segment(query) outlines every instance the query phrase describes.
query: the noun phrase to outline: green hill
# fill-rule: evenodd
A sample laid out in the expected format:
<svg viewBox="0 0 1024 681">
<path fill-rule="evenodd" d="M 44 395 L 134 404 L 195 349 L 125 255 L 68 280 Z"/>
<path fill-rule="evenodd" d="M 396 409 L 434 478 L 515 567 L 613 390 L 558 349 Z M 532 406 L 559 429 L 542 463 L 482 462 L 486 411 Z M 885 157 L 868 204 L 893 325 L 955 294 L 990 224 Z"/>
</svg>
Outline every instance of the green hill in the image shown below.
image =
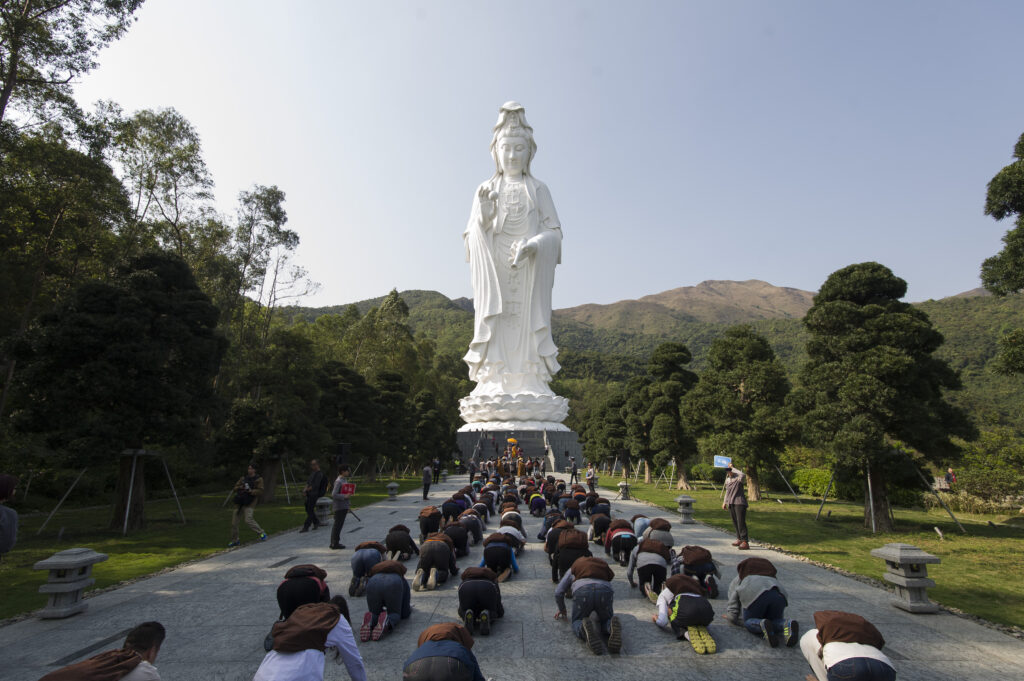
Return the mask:
<svg viewBox="0 0 1024 681">
<path fill-rule="evenodd" d="M 563 369 L 558 377 L 562 382 L 577 379 L 620 381 L 644 370 L 650 354 L 659 343 L 669 340 L 684 342 L 694 355 L 693 368 L 701 370 L 709 344 L 731 324 L 749 323 L 767 338 L 794 378 L 805 359 L 806 337 L 800 319 L 812 303 L 813 293 L 752 280 L 744 282 L 714 281 L 608 305 L 586 305 L 553 311 L 553 331 Z M 1005 423 L 1024 431 L 1024 379 L 1001 376 L 994 371 L 999 338 L 1010 329 L 1024 325 L 1024 295 L 996 298 L 978 290 L 951 297 L 917 303 L 947 339 L 938 354 L 960 372 L 966 388 L 951 400 L 969 409 L 981 424 Z M 462 356 L 472 335 L 472 301 L 465 299 L 452 300 L 437 291 L 412 290 L 400 293 L 410 309 L 410 325 L 418 336 L 433 340 L 439 352 Z M 319 308 L 284 308 L 281 315 L 288 320 L 312 320 L 322 314 L 341 313 L 348 305 Z M 353 303 L 363 314 L 384 297 Z"/>
</svg>

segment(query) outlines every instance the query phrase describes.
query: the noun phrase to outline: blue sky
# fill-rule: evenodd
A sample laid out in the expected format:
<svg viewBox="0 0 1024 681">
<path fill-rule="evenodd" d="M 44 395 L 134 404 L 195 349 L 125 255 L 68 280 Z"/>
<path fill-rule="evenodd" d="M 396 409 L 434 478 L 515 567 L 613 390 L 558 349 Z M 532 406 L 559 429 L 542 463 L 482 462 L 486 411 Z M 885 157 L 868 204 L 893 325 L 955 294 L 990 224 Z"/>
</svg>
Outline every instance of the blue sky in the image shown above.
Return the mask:
<svg viewBox="0 0 1024 681">
<path fill-rule="evenodd" d="M 500 104 L 513 98 L 524 105 L 539 148 L 531 170 L 550 187 L 563 227 L 563 260 L 556 273 L 554 307 L 613 302 L 714 279 L 758 280 L 814 291 L 832 271 L 855 262 L 878 260 L 909 282 L 908 300 L 939 298 L 977 287 L 980 262 L 997 251 L 1007 227 L 982 214 L 986 184 L 1007 162 L 1024 126 L 1024 76 L 1019 31 L 1024 22 L 1024 3 L 1013 1 L 849 2 L 797 1 L 617 2 L 595 1 L 268 2 L 261 0 L 148 0 L 127 36 L 100 54 L 100 66 L 77 86 L 80 102 L 112 99 L 128 110 L 174 106 L 199 129 L 221 211 L 232 214 L 238 192 L 257 184 L 276 184 L 287 193 L 289 224 L 302 238 L 295 258 L 322 287 L 305 305 L 340 304 L 385 294 L 389 289 L 435 289 L 451 297 L 472 296 L 461 240 L 475 187 L 494 171 L 487 147 Z"/>
</svg>

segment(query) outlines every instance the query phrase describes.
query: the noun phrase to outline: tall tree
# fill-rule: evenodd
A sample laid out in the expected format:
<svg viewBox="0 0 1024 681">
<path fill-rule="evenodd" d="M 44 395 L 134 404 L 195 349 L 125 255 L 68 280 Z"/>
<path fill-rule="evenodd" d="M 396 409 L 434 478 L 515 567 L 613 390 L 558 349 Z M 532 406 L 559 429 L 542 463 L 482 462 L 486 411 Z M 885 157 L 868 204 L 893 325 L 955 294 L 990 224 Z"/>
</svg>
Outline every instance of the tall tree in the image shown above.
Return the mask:
<svg viewBox="0 0 1024 681">
<path fill-rule="evenodd" d="M 937 462 L 952 457 L 959 451 L 950 436 L 974 439 L 978 434 L 964 412 L 946 402 L 944 391 L 960 389 L 960 379 L 946 362 L 933 356 L 944 340 L 924 312 L 900 300 L 906 294 L 906 282 L 878 263 L 868 262 L 848 266 L 829 275 L 803 321 L 811 336 L 807 346 L 809 359 L 800 374 L 800 386 L 790 397 L 794 412 L 802 417 L 803 436 L 811 443 L 830 451 L 838 468 L 866 475 L 864 524 L 870 528 L 872 513 L 880 531 L 893 530 L 886 481 L 913 464 L 900 450 L 901 443 L 913 448 L 924 458 Z"/>
<path fill-rule="evenodd" d="M 121 185 L 103 159 L 72 149 L 61 136 L 29 136 L 21 135 L 0 162 L 0 337 L 3 341 L 3 392 L 0 396 L 0 415 L 4 412 L 16 361 L 10 353 L 27 331 L 32 320 L 41 313 L 49 311 L 63 295 L 86 279 L 108 277 L 119 258 L 115 231 L 126 218 L 128 205 Z"/>
<path fill-rule="evenodd" d="M 1014 147 L 1013 156 L 1016 160 L 1005 167 L 989 182 L 985 205 L 985 213 L 998 220 L 1016 215 L 1015 226 L 1009 229 L 1003 237 L 1003 249 L 996 255 L 985 260 L 981 269 L 982 282 L 986 289 L 999 296 L 1017 293 L 1024 289 L 1024 133 Z M 1001 339 L 1001 371 L 1011 374 L 1024 374 L 1024 329 L 1015 329 Z"/>
<path fill-rule="evenodd" d="M 95 58 L 100 49 L 123 35 L 134 20 L 134 14 L 145 0 L 0 0 L 0 124 L 6 120 L 12 107 L 47 119 L 51 108 L 74 109 L 72 86 L 74 80 L 96 66 Z"/>
<path fill-rule="evenodd" d="M 647 370 L 654 381 L 650 389 L 651 401 L 648 412 L 651 417 L 650 444 L 656 466 L 665 467 L 672 462 L 676 463 L 677 489 L 690 489 L 686 474 L 685 460 L 696 453 L 696 445 L 690 430 L 681 418 L 679 407 L 680 399 L 698 383 L 697 375 L 685 367 L 692 361 L 692 354 L 684 344 L 676 342 L 665 342 L 655 348 Z"/>
<path fill-rule="evenodd" d="M 683 397 L 680 407 L 684 421 L 690 424 L 701 437 L 702 451 L 729 456 L 746 470 L 748 481 L 748 497 L 752 500 L 760 499 L 760 474 L 766 467 L 775 465 L 784 443 L 786 428 L 784 405 L 790 386 L 785 370 L 766 339 L 747 325 L 739 325 L 727 329 L 709 348 L 706 369 L 701 373 L 698 385 Z"/>
<path fill-rule="evenodd" d="M 122 269 L 112 283 L 93 281 L 82 284 L 53 313 L 44 315 L 30 336 L 30 350 L 19 378 L 18 410 L 11 415 L 21 430 L 41 434 L 50 447 L 62 453 L 64 464 L 79 467 L 102 465 L 112 460 L 120 462 L 118 500 L 110 526 L 119 527 L 124 517 L 131 478 L 131 457 L 123 455 L 126 449 L 155 448 L 195 442 L 201 433 L 201 416 L 209 412 L 217 398 L 211 388 L 226 342 L 216 330 L 217 310 L 196 284 L 186 264 L 176 256 L 154 252 L 140 257 Z M 145 525 L 142 459 L 136 473 L 128 526 L 136 529 Z"/>
</svg>

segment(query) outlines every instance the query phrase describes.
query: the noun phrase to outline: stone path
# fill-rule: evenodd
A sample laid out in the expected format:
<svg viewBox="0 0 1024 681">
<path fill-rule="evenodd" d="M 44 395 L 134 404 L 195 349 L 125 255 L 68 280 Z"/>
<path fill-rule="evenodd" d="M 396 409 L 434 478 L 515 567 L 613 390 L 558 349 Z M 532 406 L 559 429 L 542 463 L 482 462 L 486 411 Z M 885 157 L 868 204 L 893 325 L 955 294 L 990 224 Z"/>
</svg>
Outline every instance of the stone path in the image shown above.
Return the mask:
<svg viewBox="0 0 1024 681">
<path fill-rule="evenodd" d="M 159 620 L 169 629 L 157 665 L 164 680 L 250 680 L 263 657 L 262 642 L 278 613 L 274 591 L 289 565 L 313 562 L 326 568 L 333 593 L 347 594 L 351 548 L 364 540 L 382 540 L 388 527 L 401 522 L 414 528 L 422 493 L 414 490 L 390 501 L 357 510 L 361 521 L 349 515 L 342 540 L 350 549 L 329 551 L 327 529 L 303 534 L 293 531 L 90 598 L 88 612 L 63 620 L 28 620 L 0 628 L 0 677 L 6 681 L 33 681 L 55 668 L 120 645 L 126 630 L 143 620 Z M 702 656 L 649 621 L 655 608 L 625 582 L 625 569 L 615 565 L 615 610 L 623 621 L 625 642 L 621 656 L 594 656 L 572 634 L 568 623 L 552 619 L 556 610 L 547 559 L 535 537 L 541 521 L 526 515 L 523 520 L 532 542 L 520 558 L 521 572 L 501 586 L 507 616 L 498 620 L 490 637 L 477 637 L 474 651 L 487 678 L 496 681 L 522 681 L 559 678 L 693 680 L 767 679 L 801 681 L 810 671 L 797 648 L 771 648 L 744 630 L 718 619 L 710 628 L 718 644 L 718 654 Z M 791 596 L 789 615 L 800 620 L 803 631 L 813 624 L 810 613 L 821 608 L 860 612 L 882 630 L 900 679 L 926 681 L 1020 679 L 1024 665 L 1024 642 L 950 614 L 911 615 L 889 605 L 890 593 L 787 556 L 755 547 L 743 553 L 730 546 L 731 537 L 705 525 L 679 526 L 674 515 L 636 502 L 614 502 L 613 517 L 630 517 L 639 512 L 672 520 L 676 544 L 701 544 L 722 564 L 723 594 L 712 602 L 718 616 L 725 610 L 725 588 L 739 559 L 752 555 L 768 556 L 779 569 L 779 577 Z M 432 592 L 413 593 L 413 616 L 382 641 L 359 644 L 371 680 L 400 679 L 403 660 L 414 650 L 419 632 L 431 623 L 457 620 L 456 584 L 451 581 Z M 430 503 L 437 505 L 466 481 L 463 477 L 433 486 Z M 356 629 L 365 610 L 365 599 L 349 600 Z M 328 665 L 325 679 L 348 679 L 343 666 Z M 480 561 L 481 547 L 471 547 L 470 557 L 459 560 L 460 568 Z M 230 519 L 225 512 L 225 538 Z M 756 536 L 756 513 L 751 523 Z M 411 559 L 409 579 L 416 564 Z"/>
</svg>

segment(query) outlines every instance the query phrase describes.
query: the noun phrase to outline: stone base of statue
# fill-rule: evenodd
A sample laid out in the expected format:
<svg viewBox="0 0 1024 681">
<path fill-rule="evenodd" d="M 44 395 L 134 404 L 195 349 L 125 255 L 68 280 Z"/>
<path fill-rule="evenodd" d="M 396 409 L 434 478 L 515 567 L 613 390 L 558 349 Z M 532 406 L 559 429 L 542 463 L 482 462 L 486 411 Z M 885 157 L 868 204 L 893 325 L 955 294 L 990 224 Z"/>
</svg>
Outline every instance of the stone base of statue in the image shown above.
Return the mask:
<svg viewBox="0 0 1024 681">
<path fill-rule="evenodd" d="M 525 393 L 512 395 L 506 394 L 473 394 L 460 400 L 460 415 L 466 423 L 458 432 L 496 431 L 500 430 L 565 431 L 570 430 L 562 423 L 568 415 L 569 402 L 567 398 L 551 394 L 535 394 Z"/>
<path fill-rule="evenodd" d="M 514 439 L 527 458 L 538 458 L 544 461 L 546 472 L 564 478 L 570 466 L 569 456 L 575 456 L 578 463 L 584 461 L 577 433 L 566 428 L 561 424 L 556 424 L 561 430 L 521 428 L 469 431 L 461 431 L 456 435 L 462 462 L 490 460 L 500 456 L 510 438 Z M 581 474 L 586 468 L 582 464 L 580 468 Z"/>
</svg>

